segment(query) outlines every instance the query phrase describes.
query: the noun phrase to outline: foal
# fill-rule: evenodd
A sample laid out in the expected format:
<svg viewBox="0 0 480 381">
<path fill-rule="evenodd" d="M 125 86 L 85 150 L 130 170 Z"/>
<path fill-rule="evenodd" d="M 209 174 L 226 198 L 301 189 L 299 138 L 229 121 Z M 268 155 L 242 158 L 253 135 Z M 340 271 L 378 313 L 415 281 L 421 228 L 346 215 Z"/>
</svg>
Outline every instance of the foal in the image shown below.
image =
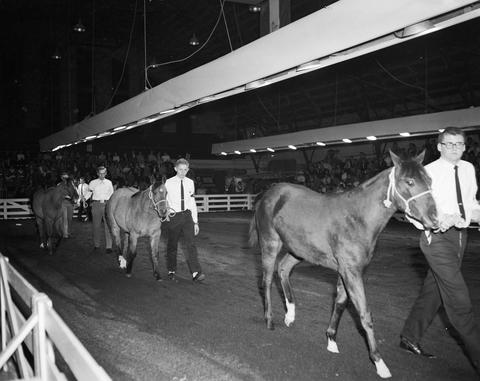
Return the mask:
<svg viewBox="0 0 480 381">
<path fill-rule="evenodd" d="M 384 378 L 392 377 L 390 372 L 380 355 L 374 335 L 372 320 L 366 299 L 363 280 L 363 271 L 370 261 L 379 235 L 398 208 L 422 223 L 426 229 L 436 228 L 437 213 L 430 187 L 431 181 L 422 165 L 424 152 L 414 159 L 404 161 L 391 152 L 394 167 L 386 170 L 354 189 L 341 194 L 320 194 L 301 186 L 283 183 L 271 187 L 256 204 L 255 213 L 250 226 L 250 241 L 252 245 L 258 242 L 262 253 L 263 277 L 265 300 L 265 317 L 268 329 L 273 329 L 271 298 L 271 285 L 277 256 L 282 249 L 287 252 L 279 263 L 278 268 L 287 310 L 284 321 L 289 327 L 295 319 L 295 302 L 289 279 L 292 268 L 302 260 L 330 268 L 338 272 L 337 293 L 327 333 L 328 351 L 337 352 L 336 334 L 340 318 L 349 296 L 359 314 L 362 325 L 366 333 L 371 357 L 380 376 Z"/>
</svg>

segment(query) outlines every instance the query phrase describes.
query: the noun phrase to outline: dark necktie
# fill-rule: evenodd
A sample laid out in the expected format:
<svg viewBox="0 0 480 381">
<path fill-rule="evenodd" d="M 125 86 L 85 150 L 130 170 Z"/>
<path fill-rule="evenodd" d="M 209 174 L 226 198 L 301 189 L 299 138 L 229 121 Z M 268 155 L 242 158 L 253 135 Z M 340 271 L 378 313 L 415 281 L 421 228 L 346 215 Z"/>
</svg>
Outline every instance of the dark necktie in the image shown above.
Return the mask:
<svg viewBox="0 0 480 381">
<path fill-rule="evenodd" d="M 454 166 L 455 172 L 455 181 L 457 198 L 457 202 L 459 207 L 460 213 L 462 218 L 465 219 L 465 212 L 463 204 L 461 191 L 459 179 L 458 174 L 458 166 Z"/>
<path fill-rule="evenodd" d="M 184 211 L 185 210 L 184 199 L 184 193 L 183 180 L 181 180 L 181 211 Z"/>
</svg>

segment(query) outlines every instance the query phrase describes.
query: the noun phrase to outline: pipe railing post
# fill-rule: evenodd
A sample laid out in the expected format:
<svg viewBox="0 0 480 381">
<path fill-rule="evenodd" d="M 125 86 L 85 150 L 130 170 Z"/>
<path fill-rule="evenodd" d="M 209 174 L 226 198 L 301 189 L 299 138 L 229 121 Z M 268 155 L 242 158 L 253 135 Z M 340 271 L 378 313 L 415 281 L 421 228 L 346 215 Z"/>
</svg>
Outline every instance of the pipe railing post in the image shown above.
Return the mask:
<svg viewBox="0 0 480 381">
<path fill-rule="evenodd" d="M 52 304 L 50 299 L 44 293 L 39 293 L 32 296 L 32 313 L 38 315 L 38 322 L 33 331 L 33 351 L 35 375 L 42 380 L 47 380 L 47 340 L 45 329 L 45 308 L 51 308 Z"/>
</svg>

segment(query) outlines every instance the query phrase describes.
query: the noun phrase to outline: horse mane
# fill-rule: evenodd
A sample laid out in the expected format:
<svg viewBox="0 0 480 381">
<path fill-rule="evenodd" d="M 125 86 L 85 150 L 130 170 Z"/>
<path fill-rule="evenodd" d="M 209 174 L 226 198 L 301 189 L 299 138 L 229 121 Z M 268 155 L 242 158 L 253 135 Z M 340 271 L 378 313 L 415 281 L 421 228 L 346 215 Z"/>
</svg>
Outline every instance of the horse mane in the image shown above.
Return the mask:
<svg viewBox="0 0 480 381">
<path fill-rule="evenodd" d="M 164 183 L 161 181 L 156 181 L 151 185 L 152 187 L 152 193 Z M 150 187 L 145 188 L 147 189 L 137 191 L 137 192 L 132 195 L 131 198 L 135 198 L 140 197 L 140 195 L 144 192 L 148 191 Z"/>
</svg>

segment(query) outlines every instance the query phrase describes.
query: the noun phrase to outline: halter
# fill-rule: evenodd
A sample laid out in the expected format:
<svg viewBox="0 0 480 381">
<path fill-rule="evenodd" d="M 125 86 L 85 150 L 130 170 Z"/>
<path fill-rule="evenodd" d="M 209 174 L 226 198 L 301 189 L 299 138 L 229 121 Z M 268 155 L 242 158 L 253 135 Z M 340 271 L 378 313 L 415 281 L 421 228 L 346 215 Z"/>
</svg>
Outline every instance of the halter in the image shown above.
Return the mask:
<svg viewBox="0 0 480 381">
<path fill-rule="evenodd" d="M 168 206 L 166 198 L 157 202 L 154 200 L 153 195 L 152 188 L 153 190 L 153 185 L 150 185 L 149 190 L 149 198 L 151 201 L 155 210 L 160 218 L 161 222 L 168 220 L 176 214 L 174 210 Z M 161 215 L 158 206 L 160 204 L 164 202 L 166 205 L 167 213 L 165 217 L 161 217 Z"/>
<path fill-rule="evenodd" d="M 389 208 L 393 204 L 390 200 L 390 195 L 395 196 L 395 192 L 399 197 L 405 204 L 405 213 L 411 216 L 410 211 L 409 203 L 414 200 L 427 194 L 432 193 L 431 189 L 425 191 L 406 199 L 400 194 L 395 185 L 395 167 L 393 167 L 389 175 L 389 184 L 387 190 L 387 198 L 383 202 L 385 207 Z"/>
</svg>

